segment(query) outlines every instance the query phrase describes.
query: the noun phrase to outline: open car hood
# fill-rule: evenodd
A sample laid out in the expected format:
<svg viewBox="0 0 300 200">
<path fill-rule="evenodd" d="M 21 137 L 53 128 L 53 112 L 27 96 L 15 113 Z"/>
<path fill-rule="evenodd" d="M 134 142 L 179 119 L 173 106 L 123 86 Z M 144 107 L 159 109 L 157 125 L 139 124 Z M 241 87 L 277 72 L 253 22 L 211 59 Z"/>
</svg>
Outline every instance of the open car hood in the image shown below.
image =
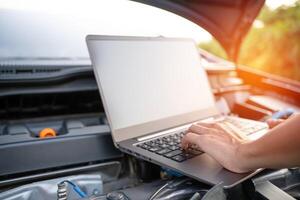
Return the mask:
<svg viewBox="0 0 300 200">
<path fill-rule="evenodd" d="M 260 10 L 264 4 L 265 0 L 134 0 L 136 1 L 164 9 L 179 15 L 192 21 L 200 26 L 212 34 L 225 50 L 229 60 L 236 61 L 242 40 L 247 33 Z"/>
</svg>

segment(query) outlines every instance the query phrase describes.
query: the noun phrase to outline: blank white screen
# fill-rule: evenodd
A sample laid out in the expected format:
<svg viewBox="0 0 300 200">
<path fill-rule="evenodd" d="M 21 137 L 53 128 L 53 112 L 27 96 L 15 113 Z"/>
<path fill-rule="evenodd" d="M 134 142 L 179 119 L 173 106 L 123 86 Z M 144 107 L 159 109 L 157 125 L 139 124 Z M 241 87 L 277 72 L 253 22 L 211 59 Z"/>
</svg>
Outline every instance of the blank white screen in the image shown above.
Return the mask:
<svg viewBox="0 0 300 200">
<path fill-rule="evenodd" d="M 89 45 L 90 51 L 96 73 L 101 84 L 102 92 L 106 106 L 106 111 L 109 116 L 112 129 L 120 129 L 169 117 L 209 108 L 214 107 L 214 100 L 211 92 L 206 73 L 200 63 L 200 58 L 195 45 L 192 41 L 186 40 L 134 40 L 126 41 L 122 40 L 118 41 L 114 40 L 109 41 L 105 40 L 90 40 Z"/>
</svg>

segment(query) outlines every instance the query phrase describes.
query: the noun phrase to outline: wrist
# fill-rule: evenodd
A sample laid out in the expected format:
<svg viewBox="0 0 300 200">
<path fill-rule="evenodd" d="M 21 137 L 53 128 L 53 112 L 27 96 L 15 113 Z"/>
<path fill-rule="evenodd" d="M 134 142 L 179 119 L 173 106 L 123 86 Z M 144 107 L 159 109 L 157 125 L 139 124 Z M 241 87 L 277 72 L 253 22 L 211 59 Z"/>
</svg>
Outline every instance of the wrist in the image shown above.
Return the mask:
<svg viewBox="0 0 300 200">
<path fill-rule="evenodd" d="M 237 154 L 238 168 L 242 171 L 246 172 L 254 170 L 260 167 L 258 165 L 257 167 L 258 152 L 256 147 L 255 149 L 255 143 L 253 142 L 245 142 L 247 143 L 242 143 L 238 146 L 237 150 Z"/>
</svg>

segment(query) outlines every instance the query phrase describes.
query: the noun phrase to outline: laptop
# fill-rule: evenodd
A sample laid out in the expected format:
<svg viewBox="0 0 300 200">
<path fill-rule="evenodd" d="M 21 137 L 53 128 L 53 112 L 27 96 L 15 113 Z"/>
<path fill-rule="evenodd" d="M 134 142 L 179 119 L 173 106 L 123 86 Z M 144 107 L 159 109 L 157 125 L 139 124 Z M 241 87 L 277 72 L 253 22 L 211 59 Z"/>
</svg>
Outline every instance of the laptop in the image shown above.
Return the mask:
<svg viewBox="0 0 300 200">
<path fill-rule="evenodd" d="M 154 37 L 107 36 L 88 35 L 86 40 L 96 79 L 105 111 L 111 130 L 113 140 L 117 148 L 136 157 L 174 170 L 192 178 L 211 185 L 222 184 L 225 188 L 234 186 L 257 173 L 261 170 L 240 174 L 231 172 L 225 169 L 211 157 L 195 148 L 187 152 L 180 149 L 180 141 L 185 131 L 195 122 L 214 120 L 222 121 L 241 132 L 242 136 L 251 139 L 258 138 L 266 132 L 268 126 L 264 123 L 233 117 L 221 116 L 216 107 L 214 97 L 211 90 L 206 72 L 201 65 L 200 58 L 195 42 L 189 39 Z"/>
</svg>

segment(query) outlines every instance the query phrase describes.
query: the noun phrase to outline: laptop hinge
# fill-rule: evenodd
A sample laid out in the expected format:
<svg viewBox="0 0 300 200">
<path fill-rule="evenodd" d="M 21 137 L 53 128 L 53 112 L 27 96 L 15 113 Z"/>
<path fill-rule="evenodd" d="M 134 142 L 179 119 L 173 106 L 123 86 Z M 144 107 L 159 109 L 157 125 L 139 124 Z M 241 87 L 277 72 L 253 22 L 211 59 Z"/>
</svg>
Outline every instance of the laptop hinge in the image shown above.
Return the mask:
<svg viewBox="0 0 300 200">
<path fill-rule="evenodd" d="M 186 124 L 188 125 L 185 125 L 171 129 L 168 129 L 168 130 L 155 133 L 145 136 L 137 138 L 138 141 L 143 141 L 151 139 L 158 137 L 161 137 L 163 135 L 169 134 L 180 131 L 181 129 L 182 131 L 187 129 L 191 124 Z"/>
<path fill-rule="evenodd" d="M 162 135 L 169 134 L 180 131 L 186 130 L 194 123 L 196 122 L 192 122 L 192 123 L 187 124 L 177 127 L 165 130 L 166 131 L 163 131 L 151 134 L 137 138 L 137 141 L 143 141 L 151 139 L 158 137 L 161 137 Z M 208 117 L 208 118 L 200 120 L 198 121 L 204 121 L 202 122 L 212 120 L 215 118 L 213 117 Z"/>
</svg>

